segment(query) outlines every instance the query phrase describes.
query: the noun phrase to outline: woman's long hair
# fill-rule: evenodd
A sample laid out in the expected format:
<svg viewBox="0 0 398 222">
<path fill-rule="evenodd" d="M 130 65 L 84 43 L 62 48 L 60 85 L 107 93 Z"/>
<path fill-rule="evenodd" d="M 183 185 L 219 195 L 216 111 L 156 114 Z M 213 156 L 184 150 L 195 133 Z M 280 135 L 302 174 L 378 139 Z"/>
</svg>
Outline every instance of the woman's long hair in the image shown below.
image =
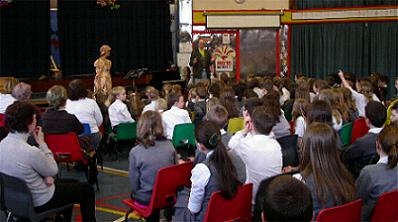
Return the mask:
<svg viewBox="0 0 398 222">
<path fill-rule="evenodd" d="M 218 184 L 220 188 L 221 193 L 225 198 L 230 199 L 236 194 L 238 187 L 241 183 L 238 181 L 237 176 L 236 170 L 230 158 L 224 145 L 221 140 L 221 134 L 218 126 L 210 121 L 204 121 L 195 129 L 195 136 L 198 142 L 202 144 L 209 150 L 214 150 L 214 153 L 210 157 L 209 161 L 215 168 L 218 174 Z"/>
<path fill-rule="evenodd" d="M 302 154 L 300 162 L 300 168 L 303 179 L 305 180 L 312 176 L 314 180 L 316 189 L 316 196 L 323 207 L 328 200 L 328 196 L 330 195 L 335 203 L 339 203 L 343 204 L 353 201 L 356 193 L 353 178 L 340 159 L 338 149 L 336 133 L 329 124 L 316 122 L 309 125 L 304 135 Z"/>
</svg>

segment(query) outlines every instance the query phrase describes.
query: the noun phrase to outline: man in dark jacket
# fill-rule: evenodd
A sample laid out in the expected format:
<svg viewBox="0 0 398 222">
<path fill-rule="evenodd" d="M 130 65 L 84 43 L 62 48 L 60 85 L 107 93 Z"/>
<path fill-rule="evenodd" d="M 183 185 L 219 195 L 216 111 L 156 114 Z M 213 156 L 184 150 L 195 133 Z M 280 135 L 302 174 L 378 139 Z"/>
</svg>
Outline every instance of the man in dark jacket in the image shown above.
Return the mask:
<svg viewBox="0 0 398 222">
<path fill-rule="evenodd" d="M 205 42 L 203 39 L 199 39 L 198 47 L 197 47 L 192 51 L 189 65 L 192 66 L 194 82 L 195 83 L 201 80 L 202 79 L 210 79 L 210 66 L 213 62 L 213 60 L 210 52 L 206 49 L 205 48 Z"/>
</svg>

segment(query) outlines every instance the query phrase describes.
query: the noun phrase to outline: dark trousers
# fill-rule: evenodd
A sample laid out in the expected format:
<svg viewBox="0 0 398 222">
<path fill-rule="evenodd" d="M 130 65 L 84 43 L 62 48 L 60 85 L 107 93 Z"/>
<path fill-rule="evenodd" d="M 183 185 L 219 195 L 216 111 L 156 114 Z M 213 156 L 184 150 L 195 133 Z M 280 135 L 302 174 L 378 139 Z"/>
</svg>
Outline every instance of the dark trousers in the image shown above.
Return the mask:
<svg viewBox="0 0 398 222">
<path fill-rule="evenodd" d="M 39 213 L 42 212 L 59 207 L 72 203 L 76 204 L 80 204 L 80 209 L 83 222 L 89 222 L 96 221 L 95 214 L 95 193 L 93 187 L 88 183 L 84 182 L 80 182 L 73 180 L 61 180 L 55 183 L 55 191 L 53 196 L 46 204 L 36 207 L 35 206 L 35 211 Z M 70 208 L 60 212 L 64 217 L 64 221 L 71 221 L 72 212 L 72 208 Z"/>
</svg>

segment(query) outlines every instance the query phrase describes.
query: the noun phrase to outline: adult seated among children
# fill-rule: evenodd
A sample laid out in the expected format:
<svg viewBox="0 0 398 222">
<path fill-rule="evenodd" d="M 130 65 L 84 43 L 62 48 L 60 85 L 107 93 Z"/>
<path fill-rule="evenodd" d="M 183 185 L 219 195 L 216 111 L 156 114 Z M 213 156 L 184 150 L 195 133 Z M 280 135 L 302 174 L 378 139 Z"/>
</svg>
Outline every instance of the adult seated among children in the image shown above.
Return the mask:
<svg viewBox="0 0 398 222">
<path fill-rule="evenodd" d="M 0 142 L 0 148 L 1 152 L 0 159 L 0 172 L 24 180 L 32 195 L 34 208 L 37 213 L 42 212 L 72 203 L 80 204 L 80 209 L 83 221 L 96 221 L 95 214 L 95 194 L 91 185 L 87 183 L 83 183 L 72 181 L 54 181 L 54 177 L 58 172 L 58 168 L 52 153 L 45 142 L 43 134 L 40 127 L 37 127 L 37 108 L 32 104 L 25 102 L 15 102 L 6 109 L 5 127 L 11 131 L 5 139 Z M 64 221 L 71 221 L 72 207 L 63 211 Z M 39 146 L 35 147 L 28 144 L 27 139 L 29 135 L 33 136 Z"/>
</svg>

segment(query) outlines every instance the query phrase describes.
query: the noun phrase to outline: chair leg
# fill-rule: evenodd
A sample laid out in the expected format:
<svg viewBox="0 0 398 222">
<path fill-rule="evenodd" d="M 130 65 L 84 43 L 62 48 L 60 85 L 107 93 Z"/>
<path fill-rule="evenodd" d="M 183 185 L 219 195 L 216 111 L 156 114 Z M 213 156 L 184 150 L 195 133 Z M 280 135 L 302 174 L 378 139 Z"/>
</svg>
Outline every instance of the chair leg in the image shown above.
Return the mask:
<svg viewBox="0 0 398 222">
<path fill-rule="evenodd" d="M 128 222 L 128 218 L 129 214 L 134 210 L 130 208 L 128 212 L 127 212 L 125 216 L 125 220 L 123 221 Z"/>
</svg>

